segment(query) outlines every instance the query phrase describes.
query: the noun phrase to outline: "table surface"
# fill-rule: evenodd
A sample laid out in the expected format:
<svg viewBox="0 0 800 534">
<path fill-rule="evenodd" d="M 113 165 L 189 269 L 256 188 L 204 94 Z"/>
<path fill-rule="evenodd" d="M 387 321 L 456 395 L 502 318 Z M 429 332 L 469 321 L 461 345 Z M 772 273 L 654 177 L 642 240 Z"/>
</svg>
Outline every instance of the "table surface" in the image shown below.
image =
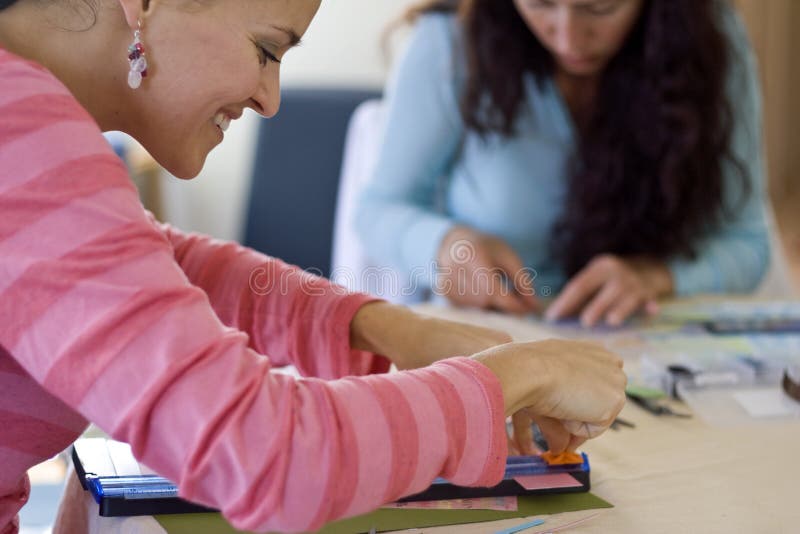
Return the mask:
<svg viewBox="0 0 800 534">
<path fill-rule="evenodd" d="M 592 492 L 616 506 L 572 528 L 570 532 L 593 533 L 696 533 L 766 532 L 787 534 L 800 532 L 800 421 L 756 421 L 736 426 L 720 427 L 707 424 L 699 416 L 688 419 L 654 416 L 629 402 L 620 416 L 634 423 L 636 428 L 608 432 L 582 446 L 592 461 Z M 424 305 L 416 308 L 423 313 L 507 330 L 518 342 L 563 336 L 563 331 L 526 319 L 472 310 L 460 310 Z M 163 534 L 164 530 L 151 518 L 97 518 L 96 504 L 84 495 L 73 495 L 85 502 L 83 521 L 91 532 L 134 532 Z M 523 518 L 498 522 L 423 529 L 427 533 L 457 532 L 466 534 L 490 532 L 527 522 Z M 543 532 L 565 523 L 593 515 L 593 510 L 550 517 L 545 525 L 524 533 Z M 628 357 L 625 370 L 633 370 L 639 364 L 635 357 Z"/>
</svg>

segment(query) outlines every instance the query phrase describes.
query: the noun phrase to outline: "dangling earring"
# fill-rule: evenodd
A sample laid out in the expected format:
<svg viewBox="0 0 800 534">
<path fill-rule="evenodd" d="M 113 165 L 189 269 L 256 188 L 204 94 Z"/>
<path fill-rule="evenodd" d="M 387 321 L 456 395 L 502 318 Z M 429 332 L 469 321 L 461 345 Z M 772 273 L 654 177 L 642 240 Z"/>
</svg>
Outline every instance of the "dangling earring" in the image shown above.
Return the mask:
<svg viewBox="0 0 800 534">
<path fill-rule="evenodd" d="M 132 89 L 136 89 L 140 87 L 143 78 L 147 76 L 147 62 L 145 56 L 145 50 L 141 40 L 141 19 L 138 22 L 138 28 L 134 33 L 134 40 L 128 48 L 129 71 L 128 76 L 128 84 Z"/>
</svg>

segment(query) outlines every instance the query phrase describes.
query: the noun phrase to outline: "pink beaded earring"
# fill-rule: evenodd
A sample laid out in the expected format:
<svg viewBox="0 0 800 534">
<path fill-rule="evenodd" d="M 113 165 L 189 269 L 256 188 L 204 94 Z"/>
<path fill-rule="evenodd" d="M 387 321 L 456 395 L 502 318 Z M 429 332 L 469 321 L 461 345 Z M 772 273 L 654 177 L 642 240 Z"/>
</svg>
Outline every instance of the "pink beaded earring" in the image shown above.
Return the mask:
<svg viewBox="0 0 800 534">
<path fill-rule="evenodd" d="M 138 28 L 134 33 L 134 40 L 128 48 L 129 71 L 128 76 L 128 84 L 132 89 L 136 89 L 140 87 L 143 78 L 147 76 L 147 62 L 145 56 L 145 51 L 144 46 L 141 41 L 141 19 L 138 22 Z"/>
</svg>

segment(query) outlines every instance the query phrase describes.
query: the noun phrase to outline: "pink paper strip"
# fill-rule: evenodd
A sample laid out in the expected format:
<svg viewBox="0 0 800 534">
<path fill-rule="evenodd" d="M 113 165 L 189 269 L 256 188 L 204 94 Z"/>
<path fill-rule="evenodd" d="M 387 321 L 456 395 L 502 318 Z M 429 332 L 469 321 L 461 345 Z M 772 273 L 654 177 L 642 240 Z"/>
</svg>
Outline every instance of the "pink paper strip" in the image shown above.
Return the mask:
<svg viewBox="0 0 800 534">
<path fill-rule="evenodd" d="M 514 477 L 514 480 L 524 487 L 527 490 L 536 490 L 554 488 L 559 488 L 578 487 L 583 485 L 568 473 L 551 473 L 553 474 L 533 475 L 525 475 Z"/>
</svg>

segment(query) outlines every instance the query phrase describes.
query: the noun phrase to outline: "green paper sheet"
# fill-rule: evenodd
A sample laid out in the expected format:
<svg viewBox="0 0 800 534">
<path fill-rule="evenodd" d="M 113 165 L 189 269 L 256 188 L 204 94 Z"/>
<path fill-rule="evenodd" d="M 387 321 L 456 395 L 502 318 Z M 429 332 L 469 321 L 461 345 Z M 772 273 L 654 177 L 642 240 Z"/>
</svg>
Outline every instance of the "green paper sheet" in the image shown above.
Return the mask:
<svg viewBox="0 0 800 534">
<path fill-rule="evenodd" d="M 380 509 L 367 514 L 331 523 L 320 530 L 318 534 L 350 534 L 367 532 L 374 526 L 378 532 L 415 528 L 492 521 L 496 520 L 601 508 L 611 508 L 611 504 L 590 493 L 564 494 L 532 496 L 522 496 L 518 498 L 518 511 L 514 512 L 483 510 L 426 510 L 404 509 Z M 156 516 L 157 520 L 169 534 L 231 534 L 242 533 L 233 528 L 218 514 L 181 514 Z"/>
</svg>

